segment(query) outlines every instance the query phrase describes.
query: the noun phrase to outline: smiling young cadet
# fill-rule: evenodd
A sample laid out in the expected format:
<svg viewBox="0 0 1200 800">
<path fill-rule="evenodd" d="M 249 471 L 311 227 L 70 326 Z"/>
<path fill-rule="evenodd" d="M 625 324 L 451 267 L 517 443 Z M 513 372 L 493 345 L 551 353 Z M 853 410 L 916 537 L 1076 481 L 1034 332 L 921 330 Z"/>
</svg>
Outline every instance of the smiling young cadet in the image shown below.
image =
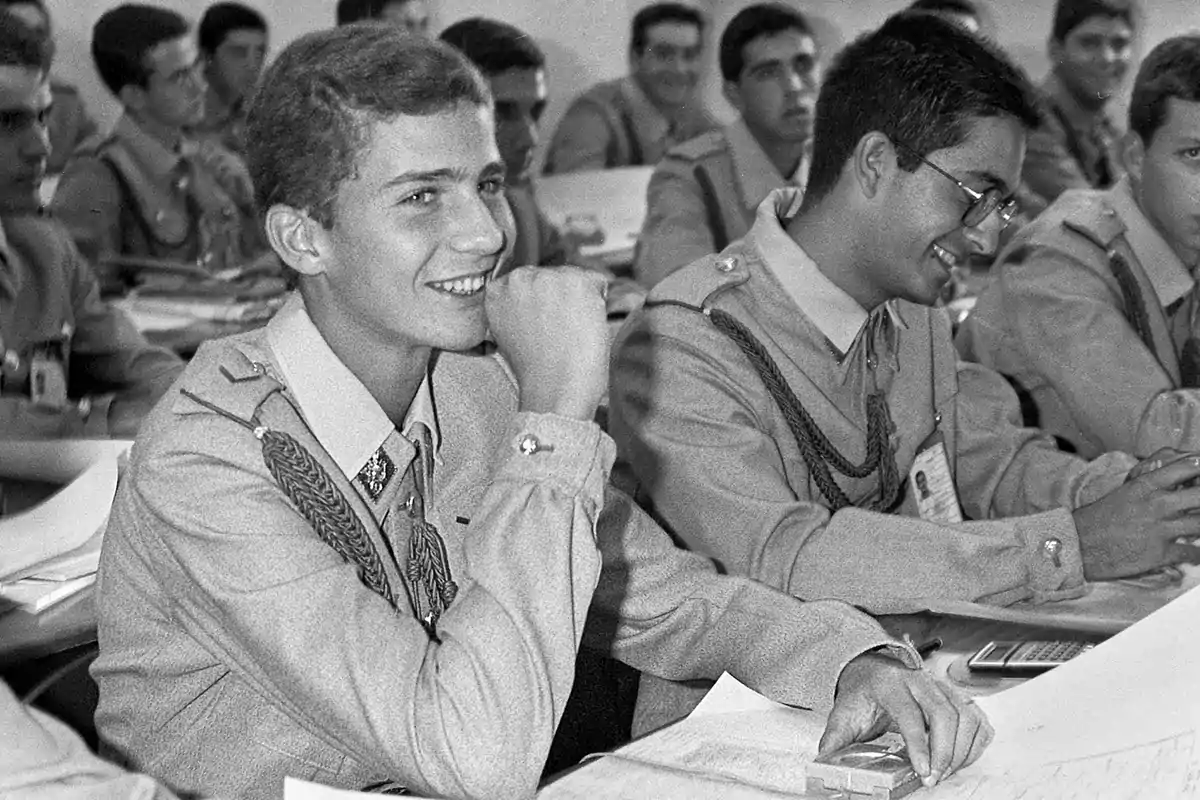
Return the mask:
<svg viewBox="0 0 1200 800">
<path fill-rule="evenodd" d="M 52 201 L 53 212 L 69 227 L 81 252 L 91 260 L 106 288 L 118 288 L 117 270 L 110 262 L 123 256 L 156 258 L 196 264 L 211 272 L 242 266 L 265 252 L 249 177 L 242 161 L 215 141 L 193 139 L 186 130 L 203 119 L 206 88 L 200 58 L 186 19 L 171 11 L 147 5 L 124 4 L 103 13 L 93 27 L 92 54 L 101 79 L 123 105 L 123 113 L 111 131 L 80 147 L 68 163 Z"/>
<path fill-rule="evenodd" d="M 268 46 L 267 22 L 259 12 L 238 3 L 225 2 L 212 5 L 205 12 L 197 28 L 197 40 L 205 65 L 205 73 L 208 91 L 206 96 L 204 118 L 192 126 L 192 131 L 199 136 L 211 136 L 232 152 L 240 154 L 244 151 L 245 115 L 251 93 L 262 70 Z"/>
<path fill-rule="evenodd" d="M 1048 48 L 1053 68 L 1041 87 L 1044 123 L 1030 132 L 1023 172 L 1023 212 L 1034 215 L 1068 188 L 1108 188 L 1124 174 L 1119 157 L 1119 133 L 1107 113 L 1108 104 L 1120 87 L 1132 63 L 1136 20 L 1134 0 L 1057 0 Z"/>
<path fill-rule="evenodd" d="M 705 107 L 698 91 L 705 29 L 704 18 L 698 10 L 678 3 L 655 3 L 642 8 L 633 18 L 629 56 L 631 72 L 626 77 L 596 84 L 573 101 L 555 131 L 548 148 L 544 168 L 546 174 L 656 164 L 670 148 L 718 125 Z"/>
<path fill-rule="evenodd" d="M 1200 533 L 1200 489 L 1174 489 L 1200 472 L 1194 459 L 1182 459 L 1157 472 L 1149 462 L 1127 478 L 1134 459 L 1115 453 L 1089 463 L 1057 450 L 1050 438 L 1020 426 L 1017 398 L 1003 377 L 979 366 L 958 363 L 946 314 L 932 306 L 953 265 L 972 251 L 990 252 L 1013 205 L 1007 199 L 1020 174 L 1025 128 L 1038 119 L 1027 81 L 998 51 L 954 25 L 920 13 L 895 16 L 845 49 L 827 74 L 817 104 L 812 170 L 799 214 L 784 190 L 766 202 L 747 239 L 683 269 L 659 284 L 621 333 L 610 381 L 610 429 L 658 517 L 685 543 L 715 559 L 733 574 L 746 574 L 802 598 L 839 598 L 880 614 L 914 611 L 936 597 L 1000 604 L 1077 597 L 1085 581 L 1128 575 L 1200 555 L 1198 549 L 1174 539 Z M 917 471 L 924 472 L 929 496 L 914 490 Z"/>
<path fill-rule="evenodd" d="M 1037 417 L 1029 420 L 1086 458 L 1111 449 L 1147 456 L 1161 447 L 1200 450 L 1200 304 L 1194 273 L 1200 263 L 1200 36 L 1170 39 L 1157 46 L 1143 64 L 1135 81 L 1125 153 L 1130 176 L 1108 191 L 1068 191 L 1017 236 L 999 257 L 990 282 L 958 335 L 958 345 L 965 358 L 978 361 L 1010 377 L 1027 394 Z"/>
<path fill-rule="evenodd" d="M 816 43 L 809 24 L 801 14 L 781 4 L 750 5 L 734 16 L 721 36 L 719 55 L 725 96 L 741 116 L 723 129 L 708 132 L 671 150 L 655 169 L 647 191 L 647 212 L 634 261 L 634 276 L 648 289 L 675 270 L 744 236 L 753 222 L 756 208 L 772 190 L 790 185 L 802 188 L 807 174 L 813 112 L 819 79 Z"/>
<path fill-rule="evenodd" d="M 314 33 L 293 42 L 267 71 L 248 117 L 248 153 L 273 248 L 299 275 L 299 294 L 262 330 L 206 344 L 146 424 L 115 500 L 100 565 L 97 728 L 113 753 L 183 792 L 250 798 L 277 797 L 284 774 L 352 788 L 400 785 L 436 796 L 498 798 L 531 796 L 571 688 L 581 638 L 642 669 L 670 678 L 715 678 L 725 668 L 784 703 L 829 709 L 826 748 L 878 733 L 881 721 L 902 729 L 917 767 L 931 782 L 977 756 L 991 736 L 982 714 L 918 668 L 915 651 L 888 638 L 877 624 L 843 603 L 801 603 L 745 578 L 719 575 L 709 561 L 681 550 L 624 496 L 606 487 L 614 446 L 592 419 L 606 380 L 607 342 L 601 275 L 574 268 L 523 268 L 489 282 L 512 232 L 486 82 L 456 50 L 385 26 L 369 23 Z M 469 355 L 490 329 L 504 357 Z"/>
<path fill-rule="evenodd" d="M 35 438 L 133 436 L 142 418 L 182 370 L 182 363 L 172 353 L 150 346 L 123 314 L 100 299 L 95 277 L 61 225 L 39 214 L 39 188 L 45 169 L 50 142 L 46 125 L 52 94 L 47 74 L 48 34 L 27 25 L 13 12 L 0 8 L 0 437 Z"/>
</svg>

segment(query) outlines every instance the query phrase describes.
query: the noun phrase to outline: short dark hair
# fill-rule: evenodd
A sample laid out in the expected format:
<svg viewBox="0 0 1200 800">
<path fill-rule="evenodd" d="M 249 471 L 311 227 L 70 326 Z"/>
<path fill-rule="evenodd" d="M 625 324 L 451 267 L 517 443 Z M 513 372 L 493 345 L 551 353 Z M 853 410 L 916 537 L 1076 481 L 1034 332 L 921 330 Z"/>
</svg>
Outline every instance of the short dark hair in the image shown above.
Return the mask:
<svg viewBox="0 0 1200 800">
<path fill-rule="evenodd" d="M 723 78 L 728 81 L 736 81 L 740 78 L 745 65 L 744 48 L 757 38 L 794 30 L 813 37 L 813 30 L 807 19 L 798 11 L 779 3 L 764 3 L 745 7 L 732 18 L 722 34 L 719 46 L 719 64 Z"/>
<path fill-rule="evenodd" d="M 1144 144 L 1149 145 L 1155 135 L 1165 122 L 1168 110 L 1168 100 L 1174 98 L 1189 102 L 1200 102 L 1200 34 L 1191 34 L 1165 40 L 1155 47 L 1143 60 L 1134 83 L 1129 115 L 1129 128 L 1141 138 Z"/>
<path fill-rule="evenodd" d="M 0 7 L 0 66 L 31 68 L 45 71 L 49 68 L 51 53 L 48 34 L 31 26 L 23 19 L 5 8 Z"/>
<path fill-rule="evenodd" d="M 514 26 L 496 20 L 480 17 L 472 17 L 455 23 L 444 30 L 438 38 L 461 51 L 481 71 L 489 77 L 512 69 L 543 69 L 545 65 L 545 56 L 532 37 Z"/>
<path fill-rule="evenodd" d="M 1062 42 L 1075 28 L 1094 17 L 1114 18 L 1123 20 L 1132 28 L 1136 28 L 1137 8 L 1135 0 L 1057 0 L 1054 13 L 1051 36 L 1053 41 Z"/>
<path fill-rule="evenodd" d="M 946 13 L 968 15 L 976 18 L 980 18 L 980 8 L 971 0 L 914 0 L 908 8 L 907 11 L 918 11 L 930 13 Z"/>
<path fill-rule="evenodd" d="M 879 29 L 861 36 L 838 53 L 822 85 L 817 102 L 812 162 L 805 194 L 805 204 L 823 199 L 837 183 L 844 167 L 864 135 L 876 130 L 922 154 L 961 144 L 967 138 L 972 120 L 982 117 L 1012 116 L 1027 128 L 1036 128 L 1040 121 L 1035 91 L 1024 73 L 995 46 L 957 25 L 927 13 L 905 12 L 888 19 Z M 902 148 L 897 155 L 900 167 L 911 172 L 921 164 L 916 155 Z"/>
<path fill-rule="evenodd" d="M 116 96 L 128 84 L 145 88 L 151 72 L 146 63 L 146 54 L 161 43 L 186 36 L 190 29 L 186 19 L 173 11 L 154 6 L 138 4 L 124 4 L 102 14 L 93 28 L 91 50 L 98 73 L 109 90 Z"/>
<path fill-rule="evenodd" d="M 386 6 L 395 3 L 404 4 L 413 0 L 338 0 L 335 11 L 336 24 L 340 26 L 360 21 L 380 19 Z"/>
<path fill-rule="evenodd" d="M 47 27 L 50 28 L 51 20 L 48 9 L 42 0 L 0 0 L 0 8 L 5 8 L 16 5 L 26 5 L 36 7 L 42 15 Z"/>
<path fill-rule="evenodd" d="M 221 2 L 210 6 L 201 18 L 197 31 L 198 46 L 203 53 L 210 55 L 220 46 L 231 32 L 238 30 L 254 30 L 266 34 L 268 29 L 265 18 L 258 12 L 244 5 L 233 2 Z"/>
<path fill-rule="evenodd" d="M 696 9 L 680 3 L 665 2 L 648 5 L 636 13 L 631 24 L 631 51 L 640 54 L 646 45 L 649 27 L 665 23 L 680 23 L 697 26 L 702 37 L 705 29 L 705 17 Z"/>
<path fill-rule="evenodd" d="M 360 154 L 369 142 L 372 124 L 405 115 L 424 116 L 451 109 L 462 103 L 491 107 L 492 99 L 486 81 L 462 54 L 445 44 L 405 33 L 398 26 L 368 21 L 311 33 L 292 42 L 269 67 L 251 103 L 246 126 L 246 154 L 260 209 L 281 203 L 306 211 L 313 219 L 328 227 L 334 223 L 336 194 L 343 181 L 354 176 Z"/>
</svg>

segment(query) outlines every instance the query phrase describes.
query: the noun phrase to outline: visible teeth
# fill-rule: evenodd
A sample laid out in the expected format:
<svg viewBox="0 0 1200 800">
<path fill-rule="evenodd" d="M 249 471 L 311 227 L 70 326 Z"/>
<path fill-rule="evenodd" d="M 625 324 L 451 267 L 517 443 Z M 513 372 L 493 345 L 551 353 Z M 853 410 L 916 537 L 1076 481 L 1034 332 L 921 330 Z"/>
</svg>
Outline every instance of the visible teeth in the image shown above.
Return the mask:
<svg viewBox="0 0 1200 800">
<path fill-rule="evenodd" d="M 956 256 L 940 246 L 934 243 L 933 247 L 935 254 L 950 267 L 957 267 L 959 262 Z"/>
<path fill-rule="evenodd" d="M 454 279 L 430 284 L 433 288 L 453 294 L 460 295 L 469 295 L 477 293 L 485 286 L 487 279 L 486 273 L 477 276 Z"/>
</svg>

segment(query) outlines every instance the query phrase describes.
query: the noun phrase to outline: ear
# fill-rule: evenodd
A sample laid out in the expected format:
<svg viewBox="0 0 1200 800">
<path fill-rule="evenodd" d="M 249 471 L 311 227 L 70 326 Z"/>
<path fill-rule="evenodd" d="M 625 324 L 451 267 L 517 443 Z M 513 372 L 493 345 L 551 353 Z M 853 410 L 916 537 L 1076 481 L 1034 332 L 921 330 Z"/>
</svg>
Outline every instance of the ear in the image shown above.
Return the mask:
<svg viewBox="0 0 1200 800">
<path fill-rule="evenodd" d="M 123 106 L 138 112 L 143 111 L 148 101 L 147 90 L 134 84 L 127 84 L 120 89 L 117 96 Z"/>
<path fill-rule="evenodd" d="M 744 107 L 740 93 L 740 88 L 738 82 L 726 80 L 722 84 L 722 93 L 725 99 L 740 113 L 744 111 Z"/>
<path fill-rule="evenodd" d="M 862 137 L 853 152 L 850 164 L 852 174 L 864 197 L 873 198 L 881 191 L 888 178 L 896 169 L 896 157 L 894 148 L 889 138 L 881 132 L 872 131 Z"/>
<path fill-rule="evenodd" d="M 1135 187 L 1141 184 L 1144 168 L 1145 154 L 1145 144 L 1139 135 L 1131 131 L 1124 135 L 1122 142 L 1121 154 L 1124 165 Z"/>
<path fill-rule="evenodd" d="M 305 212 L 283 204 L 276 204 L 269 208 L 265 216 L 265 230 L 271 246 L 284 263 L 302 275 L 311 276 L 323 273 L 325 269 L 325 257 L 328 251 L 327 229 Z"/>
</svg>

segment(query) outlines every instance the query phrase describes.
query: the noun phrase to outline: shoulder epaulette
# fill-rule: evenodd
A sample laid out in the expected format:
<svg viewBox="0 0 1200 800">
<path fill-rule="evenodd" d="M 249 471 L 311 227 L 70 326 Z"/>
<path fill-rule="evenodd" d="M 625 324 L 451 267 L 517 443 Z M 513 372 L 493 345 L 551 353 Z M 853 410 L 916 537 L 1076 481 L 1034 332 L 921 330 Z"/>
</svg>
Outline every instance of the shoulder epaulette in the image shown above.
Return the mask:
<svg viewBox="0 0 1200 800">
<path fill-rule="evenodd" d="M 723 132 L 718 129 L 705 132 L 670 149 L 665 156 L 668 159 L 673 159 L 691 163 L 721 152 L 727 148 L 727 141 Z"/>
<path fill-rule="evenodd" d="M 268 397 L 283 388 L 282 382 L 276 377 L 265 352 L 246 342 L 231 345 L 227 340 L 201 345 L 179 387 L 233 416 L 243 420 L 250 420 Z M 207 409 L 180 393 L 172 408 L 176 414 L 210 413 Z"/>
<path fill-rule="evenodd" d="M 1062 222 L 1063 226 L 1085 237 L 1106 250 L 1110 248 L 1113 242 L 1125 233 L 1127 227 L 1105 193 L 1097 191 L 1077 191 L 1063 194 L 1058 202 L 1063 203 L 1062 214 Z"/>
<path fill-rule="evenodd" d="M 740 243 L 736 243 L 721 253 L 706 256 L 671 274 L 652 289 L 644 304 L 648 308 L 660 305 L 682 305 L 690 307 L 702 308 L 710 304 L 715 297 L 721 293 L 746 282 L 750 276 L 747 260 Z"/>
</svg>

